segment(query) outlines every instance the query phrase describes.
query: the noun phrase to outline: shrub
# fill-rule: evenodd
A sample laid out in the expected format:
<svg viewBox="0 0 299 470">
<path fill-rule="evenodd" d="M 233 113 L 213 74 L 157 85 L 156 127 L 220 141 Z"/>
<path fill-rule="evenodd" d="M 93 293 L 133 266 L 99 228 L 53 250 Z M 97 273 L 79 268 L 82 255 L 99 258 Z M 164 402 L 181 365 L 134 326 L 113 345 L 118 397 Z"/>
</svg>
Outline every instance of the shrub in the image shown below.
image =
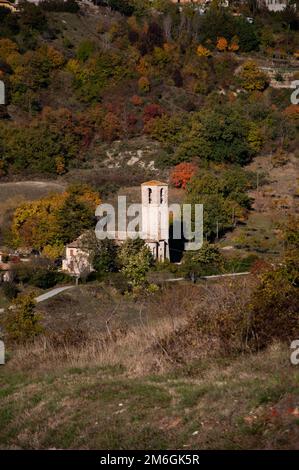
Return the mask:
<svg viewBox="0 0 299 470">
<path fill-rule="evenodd" d="M 12 300 L 18 296 L 19 291 L 15 283 L 11 282 L 4 282 L 2 286 L 2 291 L 7 300 L 11 301 Z"/>
<path fill-rule="evenodd" d="M 223 269 L 224 259 L 217 247 L 213 245 L 208 243 L 204 243 L 200 250 L 193 252 L 186 252 L 183 259 L 182 270 L 184 275 L 195 280 L 198 277 L 206 275 L 217 274 L 221 273 Z"/>
<path fill-rule="evenodd" d="M 34 312 L 35 308 L 34 294 L 28 294 L 20 295 L 13 301 L 13 310 L 9 311 L 4 319 L 3 324 L 6 334 L 9 340 L 17 342 L 23 342 L 32 340 L 43 331 L 40 321 L 41 317 Z"/>
<path fill-rule="evenodd" d="M 57 271 L 53 263 L 51 263 L 47 260 L 42 258 L 28 263 L 20 263 L 14 266 L 14 273 L 16 280 L 25 284 L 31 285 L 39 288 L 46 289 L 50 288 L 54 286 L 58 283 L 62 282 L 68 279 L 66 275 Z"/>
<path fill-rule="evenodd" d="M 244 64 L 242 69 L 239 75 L 240 82 L 242 87 L 247 91 L 263 91 L 267 87 L 269 83 L 269 79 L 267 75 L 258 68 L 254 61 L 250 60 Z"/>
<path fill-rule="evenodd" d="M 266 347 L 275 339 L 289 342 L 295 338 L 299 338 L 299 290 L 286 276 L 285 268 L 280 268 L 268 272 L 262 276 L 260 284 L 253 293 L 250 304 L 250 343 L 252 349 L 260 349 Z"/>
<path fill-rule="evenodd" d="M 141 93 L 145 93 L 150 91 L 150 83 L 147 77 L 143 76 L 138 80 L 138 86 L 139 90 Z"/>
<path fill-rule="evenodd" d="M 118 257 L 121 267 L 121 272 L 125 277 L 129 284 L 133 288 L 141 287 L 147 284 L 146 275 L 150 268 L 153 263 L 152 255 L 148 247 L 145 245 L 143 240 L 139 239 L 133 240 L 129 239 L 121 246 Z"/>
<path fill-rule="evenodd" d="M 77 0 L 44 0 L 40 3 L 40 7 L 45 11 L 53 12 L 63 12 L 76 13 L 81 9 L 76 1 Z"/>
</svg>

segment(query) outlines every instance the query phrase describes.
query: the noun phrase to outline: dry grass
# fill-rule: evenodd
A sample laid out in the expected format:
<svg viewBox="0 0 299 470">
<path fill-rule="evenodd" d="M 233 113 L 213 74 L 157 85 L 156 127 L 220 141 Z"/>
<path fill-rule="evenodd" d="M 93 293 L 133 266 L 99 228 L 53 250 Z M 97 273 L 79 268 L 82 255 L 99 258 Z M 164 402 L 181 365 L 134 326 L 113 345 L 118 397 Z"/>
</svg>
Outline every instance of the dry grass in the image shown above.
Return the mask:
<svg viewBox="0 0 299 470">
<path fill-rule="evenodd" d="M 297 412 L 299 402 L 298 387 L 298 369 L 289 363 L 288 349 L 277 344 L 263 353 L 231 359 L 220 358 L 208 359 L 190 364 L 188 368 L 171 370 L 166 374 L 155 375 L 151 374 L 131 377 L 127 370 L 118 365 L 100 366 L 97 362 L 69 367 L 68 361 L 62 369 L 53 365 L 51 370 L 29 372 L 25 366 L 22 372 L 8 369 L 1 371 L 0 448 L 21 449 L 70 448 L 93 449 L 194 449 L 285 449 L 298 448 L 299 432 Z"/>
<path fill-rule="evenodd" d="M 66 313 L 63 323 L 52 311 L 52 302 L 42 308 L 45 310 L 51 306 L 46 323 L 47 335 L 37 338 L 34 343 L 16 347 L 7 367 L 13 370 L 21 370 L 25 367 L 30 370 L 50 370 L 54 362 L 57 368 L 78 366 L 82 367 L 91 365 L 110 366 L 119 365 L 127 370 L 130 375 L 141 376 L 150 373 L 163 373 L 180 364 L 186 364 L 193 360 L 219 354 L 223 345 L 219 344 L 219 338 L 204 337 L 199 334 L 196 324 L 198 317 L 216 317 L 219 312 L 227 312 L 231 310 L 240 312 L 245 311 L 254 279 L 236 279 L 198 285 L 179 285 L 166 288 L 159 294 L 135 301 L 126 299 L 113 298 L 111 292 L 88 286 L 78 288 L 77 293 L 73 290 L 62 296 L 64 312 L 68 310 L 67 299 L 74 297 L 89 311 L 94 308 L 93 313 L 89 312 L 91 316 L 75 326 L 75 318 L 80 310 L 80 306 L 74 310 L 75 301 L 70 303 L 71 310 Z M 92 298 L 92 293 L 96 300 L 98 309 L 92 304 L 85 304 L 86 297 Z M 238 295 L 242 291 L 242 296 Z"/>
<path fill-rule="evenodd" d="M 186 319 L 169 319 L 165 318 L 150 326 L 141 324 L 131 328 L 127 331 L 116 330 L 93 334 L 91 333 L 80 340 L 81 344 L 69 344 L 68 339 L 61 339 L 61 335 L 43 336 L 36 339 L 34 343 L 17 347 L 7 365 L 8 370 L 21 371 L 25 368 L 32 371 L 51 370 L 54 363 L 57 370 L 66 367 L 114 366 L 119 365 L 125 368 L 129 375 L 140 376 L 153 372 L 163 372 L 169 368 L 168 357 L 162 354 L 163 350 L 161 343 L 162 337 L 172 334 L 174 330 L 180 327 L 185 323 Z M 153 344 L 158 350 L 161 348 L 160 352 L 153 352 Z"/>
<path fill-rule="evenodd" d="M 298 448 L 299 436 L 298 416 L 299 398 L 298 390 L 299 370 L 290 364 L 288 347 L 277 343 L 259 354 L 243 354 L 232 357 L 225 356 L 219 345 L 205 343 L 190 327 L 192 318 L 207 310 L 213 315 L 221 308 L 243 309 L 251 287 L 250 282 L 239 279 L 209 285 L 172 287 L 156 296 L 134 303 L 136 318 L 130 325 L 111 318 L 111 309 L 107 309 L 105 327 L 100 330 L 62 330 L 40 338 L 33 344 L 10 349 L 8 363 L 0 371 L 0 449 L 21 449 L 73 448 L 88 449 L 285 449 Z"/>
</svg>

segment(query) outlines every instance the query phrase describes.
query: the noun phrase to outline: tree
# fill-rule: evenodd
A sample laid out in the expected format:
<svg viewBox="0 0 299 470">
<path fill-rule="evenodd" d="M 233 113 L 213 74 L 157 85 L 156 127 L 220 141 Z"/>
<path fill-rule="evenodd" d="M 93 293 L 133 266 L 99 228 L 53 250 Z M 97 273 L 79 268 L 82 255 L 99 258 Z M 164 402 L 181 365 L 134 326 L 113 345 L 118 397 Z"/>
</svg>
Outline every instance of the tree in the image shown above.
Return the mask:
<svg viewBox="0 0 299 470">
<path fill-rule="evenodd" d="M 145 76 L 143 76 L 139 78 L 138 83 L 138 87 L 140 92 L 144 93 L 149 92 L 150 88 L 150 83 L 147 77 Z"/>
<path fill-rule="evenodd" d="M 140 239 L 133 240 L 129 240 L 125 241 L 121 247 L 118 256 L 120 262 L 121 268 L 121 272 L 126 278 L 133 289 L 143 286 L 147 285 L 146 275 L 150 268 L 153 263 L 153 258 L 151 253 L 148 247 L 144 243 L 144 241 Z"/>
<path fill-rule="evenodd" d="M 213 239 L 218 237 L 228 229 L 233 226 L 238 219 L 241 220 L 245 218 L 247 212 L 250 207 L 250 200 L 246 191 L 252 187 L 253 181 L 253 177 L 250 173 L 240 169 L 223 171 L 219 174 L 203 170 L 198 175 L 193 177 L 187 187 L 186 203 L 195 204 L 203 204 L 204 213 L 203 222 L 204 235 L 209 239 Z"/>
<path fill-rule="evenodd" d="M 7 299 L 10 301 L 17 297 L 19 290 L 14 282 L 4 282 L 2 286 L 2 291 L 6 299 Z"/>
<path fill-rule="evenodd" d="M 194 280 L 201 276 L 215 274 L 222 272 L 224 264 L 224 259 L 217 247 L 209 243 L 205 242 L 199 250 L 195 252 L 187 252 L 184 254 L 182 268 L 184 275 L 188 276 Z"/>
<path fill-rule="evenodd" d="M 263 91 L 267 87 L 269 83 L 269 79 L 267 75 L 263 72 L 259 70 L 255 62 L 249 59 L 243 66 L 241 71 L 238 76 L 240 81 L 241 86 L 247 91 Z"/>
<path fill-rule="evenodd" d="M 219 51 L 223 52 L 223 51 L 227 50 L 228 46 L 228 42 L 225 37 L 220 37 L 217 39 L 217 43 L 216 46 L 218 50 Z"/>
<path fill-rule="evenodd" d="M 56 247 L 74 240 L 85 230 L 95 226 L 95 208 L 100 202 L 98 195 L 88 185 L 74 185 L 69 187 L 66 192 L 49 196 L 36 201 L 23 203 L 14 212 L 12 224 L 12 232 L 15 244 L 19 246 L 26 246 L 41 250 L 48 245 Z"/>
<path fill-rule="evenodd" d="M 77 197 L 72 194 L 68 195 L 63 204 L 56 213 L 57 233 L 59 234 L 59 238 L 63 243 L 67 243 L 72 240 L 75 240 L 83 231 L 92 227 L 95 223 L 94 209 L 90 206 L 87 205 Z"/>
<path fill-rule="evenodd" d="M 218 37 L 233 38 L 234 36 L 238 36 L 239 40 L 240 51 L 249 52 L 253 50 L 257 50 L 259 46 L 259 39 L 257 26 L 248 22 L 245 17 L 235 17 L 226 9 L 213 5 L 207 10 L 206 14 L 201 16 L 198 27 L 199 33 L 199 38 L 202 44 L 209 40 L 215 44 Z"/>
<path fill-rule="evenodd" d="M 260 283 L 253 293 L 250 302 L 250 331 L 249 339 L 254 349 L 260 349 L 266 347 L 275 340 L 285 341 L 289 344 L 294 338 L 298 338 L 299 332 L 299 313 L 298 309 L 299 301 L 299 291 L 298 286 L 294 285 L 290 280 L 286 268 L 286 264 L 282 266 L 271 270 L 261 276 Z M 299 279 L 299 272 L 297 263 L 297 279 Z"/>
<path fill-rule="evenodd" d="M 80 240 L 80 248 L 84 253 L 88 253 L 88 261 L 95 271 L 97 273 L 101 275 L 108 273 L 115 272 L 118 270 L 117 247 L 114 241 L 109 239 L 100 240 L 96 238 L 95 232 L 90 230 L 83 234 Z"/>
<path fill-rule="evenodd" d="M 185 189 L 187 184 L 196 173 L 197 169 L 196 165 L 195 165 L 191 163 L 187 163 L 183 162 L 175 166 L 175 168 L 171 171 L 170 178 L 171 183 L 176 187 L 181 187 Z"/>
<path fill-rule="evenodd" d="M 101 134 L 104 141 L 111 142 L 119 138 L 121 129 L 121 124 L 119 119 L 117 115 L 111 112 L 108 112 L 105 116 L 102 122 L 101 127 Z"/>
<path fill-rule="evenodd" d="M 20 7 L 21 11 L 20 23 L 21 27 L 30 28 L 40 31 L 44 30 L 47 24 L 47 19 L 43 11 L 39 6 L 29 2 L 22 2 Z"/>
<path fill-rule="evenodd" d="M 205 160 L 211 160 L 221 162 L 229 162 L 243 165 L 249 162 L 254 153 L 248 142 L 249 122 L 242 111 L 238 106 L 229 105 L 215 106 L 211 109 L 207 108 L 199 113 L 194 113 L 191 122 L 192 126 L 189 132 L 185 134 L 183 141 L 176 150 L 176 157 L 179 161 L 190 160 L 195 157 L 200 157 Z"/>
<path fill-rule="evenodd" d="M 145 124 L 152 119 L 154 119 L 163 115 L 165 111 L 163 109 L 159 104 L 153 103 L 145 106 L 143 110 L 143 120 L 144 124 Z"/>
<path fill-rule="evenodd" d="M 16 342 L 24 342 L 32 340 L 44 330 L 40 324 L 41 317 L 35 313 L 35 309 L 36 303 L 34 299 L 34 294 L 21 294 L 13 302 L 13 309 L 8 312 L 3 322 L 5 330 L 9 340 Z"/>
<path fill-rule="evenodd" d="M 199 57 L 210 57 L 212 55 L 211 51 L 207 48 L 200 44 L 197 48 L 196 52 Z"/>
</svg>

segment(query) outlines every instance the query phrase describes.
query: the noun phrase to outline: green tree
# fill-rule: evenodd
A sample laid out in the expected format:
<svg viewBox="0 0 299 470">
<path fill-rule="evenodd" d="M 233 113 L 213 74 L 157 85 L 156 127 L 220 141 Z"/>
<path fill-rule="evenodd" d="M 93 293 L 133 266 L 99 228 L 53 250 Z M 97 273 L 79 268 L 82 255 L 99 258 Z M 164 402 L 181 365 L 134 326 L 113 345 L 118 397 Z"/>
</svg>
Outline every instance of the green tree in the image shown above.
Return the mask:
<svg viewBox="0 0 299 470">
<path fill-rule="evenodd" d="M 85 230 L 89 229 L 95 225 L 95 217 L 93 207 L 89 207 L 72 194 L 71 193 L 66 199 L 63 204 L 61 208 L 57 212 L 56 216 L 57 224 L 57 230 L 61 242 L 66 243 L 77 238 Z"/>
<path fill-rule="evenodd" d="M 190 132 L 185 137 L 185 141 L 177 147 L 176 155 L 179 160 L 187 160 L 196 157 L 200 157 L 205 160 L 209 160 L 219 162 L 229 162 L 243 165 L 249 162 L 254 153 L 248 142 L 249 123 L 241 109 L 235 106 L 222 105 L 224 106 L 215 106 L 214 109 L 206 109 L 199 113 L 195 113 L 192 118 L 192 127 Z"/>
<path fill-rule="evenodd" d="M 198 172 L 198 175 L 193 177 L 187 186 L 186 202 L 193 204 L 203 204 L 204 212 L 203 226 L 204 234 L 208 239 L 212 239 L 221 234 L 234 225 L 235 221 L 244 219 L 251 204 L 250 199 L 246 193 L 247 190 L 251 189 L 254 183 L 254 177 L 252 173 L 247 172 L 240 168 L 236 168 L 217 173 L 210 170 L 202 170 Z"/>
<path fill-rule="evenodd" d="M 80 248 L 85 252 L 89 253 L 89 261 L 96 272 L 101 275 L 107 273 L 116 272 L 118 269 L 117 251 L 117 247 L 114 241 L 107 238 L 100 241 L 96 236 L 94 230 L 89 230 L 81 237 L 80 242 Z"/>
<path fill-rule="evenodd" d="M 198 251 L 194 252 L 185 252 L 182 265 L 182 270 L 185 276 L 190 277 L 194 279 L 201 276 L 221 273 L 223 269 L 224 265 L 224 259 L 217 247 L 207 242 L 205 242 L 202 247 Z"/>
<path fill-rule="evenodd" d="M 150 268 L 153 263 L 153 258 L 151 253 L 148 247 L 144 243 L 144 241 L 140 239 L 130 240 L 125 241 L 121 247 L 118 255 L 121 267 L 121 272 L 126 278 L 133 289 L 143 286 L 147 285 L 146 275 Z"/>
</svg>

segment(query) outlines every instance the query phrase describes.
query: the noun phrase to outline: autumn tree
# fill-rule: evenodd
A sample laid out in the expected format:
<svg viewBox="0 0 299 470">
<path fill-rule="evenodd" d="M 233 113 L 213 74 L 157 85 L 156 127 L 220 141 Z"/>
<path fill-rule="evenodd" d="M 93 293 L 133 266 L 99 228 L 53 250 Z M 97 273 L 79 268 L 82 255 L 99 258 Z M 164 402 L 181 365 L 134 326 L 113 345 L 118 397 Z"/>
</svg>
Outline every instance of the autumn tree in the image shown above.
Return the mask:
<svg viewBox="0 0 299 470">
<path fill-rule="evenodd" d="M 138 87 L 140 92 L 144 93 L 149 92 L 150 88 L 150 84 L 149 80 L 146 76 L 142 76 L 138 81 Z"/>
<path fill-rule="evenodd" d="M 200 44 L 197 48 L 196 52 L 199 57 L 210 57 L 212 55 L 211 51 L 207 48 Z"/>
<path fill-rule="evenodd" d="M 172 184 L 176 187 L 181 187 L 185 189 L 187 184 L 196 173 L 197 169 L 196 165 L 191 163 L 186 162 L 182 162 L 174 167 L 170 174 L 170 180 Z"/>
<path fill-rule="evenodd" d="M 66 192 L 49 196 L 36 201 L 23 203 L 14 212 L 12 224 L 12 232 L 14 239 L 14 243 L 19 246 L 26 246 L 35 248 L 41 250 L 47 246 L 60 246 L 71 241 L 76 238 L 85 230 L 94 226 L 95 222 L 94 214 L 96 206 L 100 203 L 98 194 L 85 185 L 72 185 Z"/>
<path fill-rule="evenodd" d="M 238 76 L 240 81 L 241 86 L 247 91 L 262 91 L 266 88 L 269 83 L 269 79 L 267 75 L 259 69 L 255 62 L 249 59 L 243 66 L 241 71 Z"/>
<path fill-rule="evenodd" d="M 218 50 L 218 51 L 222 52 L 226 50 L 227 50 L 228 46 L 228 42 L 225 37 L 220 37 L 217 39 L 217 43 L 216 46 Z"/>
<path fill-rule="evenodd" d="M 119 138 L 121 130 L 121 124 L 120 120 L 116 114 L 112 112 L 108 112 L 103 119 L 102 123 L 101 124 L 101 135 L 104 141 L 111 142 L 116 139 Z"/>
<path fill-rule="evenodd" d="M 164 110 L 159 104 L 153 103 L 145 106 L 143 110 L 143 120 L 144 124 L 145 124 L 152 119 L 154 119 L 158 117 L 161 117 L 165 111 Z"/>
</svg>

